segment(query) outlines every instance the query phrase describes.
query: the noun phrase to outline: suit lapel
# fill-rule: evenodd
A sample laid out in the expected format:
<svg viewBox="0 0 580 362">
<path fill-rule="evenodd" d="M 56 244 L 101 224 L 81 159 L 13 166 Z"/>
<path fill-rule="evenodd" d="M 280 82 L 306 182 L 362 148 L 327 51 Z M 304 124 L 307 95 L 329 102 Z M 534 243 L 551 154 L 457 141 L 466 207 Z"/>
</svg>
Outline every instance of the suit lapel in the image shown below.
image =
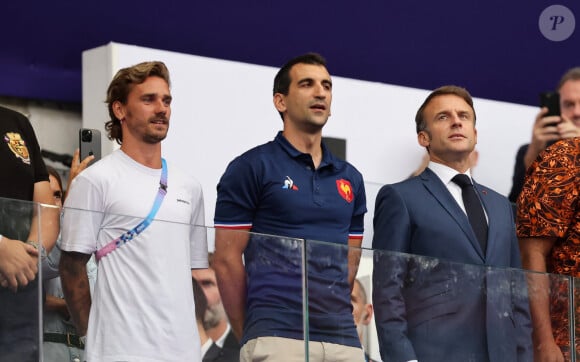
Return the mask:
<svg viewBox="0 0 580 362">
<path fill-rule="evenodd" d="M 425 187 L 448 213 L 461 229 L 482 260 L 485 261 L 485 256 L 466 215 L 451 194 L 447 188 L 435 173 L 428 168 L 420 175 Z"/>
</svg>

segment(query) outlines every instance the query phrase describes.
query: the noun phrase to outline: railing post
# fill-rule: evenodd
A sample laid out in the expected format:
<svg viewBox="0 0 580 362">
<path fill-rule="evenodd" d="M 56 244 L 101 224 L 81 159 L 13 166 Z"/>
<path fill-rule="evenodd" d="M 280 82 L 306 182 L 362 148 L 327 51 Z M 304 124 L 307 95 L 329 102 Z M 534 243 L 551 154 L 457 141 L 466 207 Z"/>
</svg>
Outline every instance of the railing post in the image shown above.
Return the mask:
<svg viewBox="0 0 580 362">
<path fill-rule="evenodd" d="M 305 361 L 309 361 L 309 328 L 308 287 L 308 279 L 307 256 L 306 239 L 302 239 L 302 279 L 303 301 L 303 337 L 304 343 Z"/>
</svg>

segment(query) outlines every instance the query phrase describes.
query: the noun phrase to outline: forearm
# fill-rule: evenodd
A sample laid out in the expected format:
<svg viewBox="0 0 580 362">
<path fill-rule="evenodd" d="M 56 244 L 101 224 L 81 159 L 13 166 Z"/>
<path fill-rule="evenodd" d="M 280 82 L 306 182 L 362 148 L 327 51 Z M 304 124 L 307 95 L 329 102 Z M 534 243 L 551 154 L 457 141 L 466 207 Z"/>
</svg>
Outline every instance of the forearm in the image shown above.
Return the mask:
<svg viewBox="0 0 580 362">
<path fill-rule="evenodd" d="M 245 231 L 236 231 L 220 229 L 216 229 L 216 234 L 214 260 L 214 267 L 222 301 L 234 333 L 238 340 L 242 339 L 245 317 L 247 287 L 246 282 L 246 274 L 242 256 L 249 240 L 249 234 Z"/>
<path fill-rule="evenodd" d="M 240 260 L 239 264 L 220 265 L 215 267 L 222 302 L 235 335 L 240 340 L 243 334 L 243 330 L 245 317 L 246 301 L 246 275 L 244 267 Z"/>
<path fill-rule="evenodd" d="M 68 319 L 69 315 L 65 300 L 51 295 L 46 295 L 46 300 L 44 306 L 45 311 L 51 311 L 56 312 L 60 314 L 67 319 Z"/>
<path fill-rule="evenodd" d="M 57 240 L 60 228 L 60 209 L 54 205 L 54 201 L 49 182 L 44 181 L 35 183 L 33 201 L 38 204 L 34 206 L 33 213 L 33 217 L 28 238 L 28 240 L 36 242 L 44 248 L 47 254 L 52 250 Z"/>
<path fill-rule="evenodd" d="M 349 239 L 348 243 L 349 247 L 348 252 L 348 280 L 351 290 L 351 292 L 354 285 L 354 281 L 356 277 L 358 270 L 361 256 L 362 252 L 361 248 L 362 240 L 360 239 Z"/>
<path fill-rule="evenodd" d="M 86 334 L 88 326 L 88 322 L 91 303 L 90 287 L 86 270 L 86 263 L 91 255 L 63 251 L 60 263 L 60 273 L 63 290 L 67 306 L 72 320 L 76 327 L 78 332 L 81 336 Z"/>
<path fill-rule="evenodd" d="M 534 345 L 537 347 L 546 342 L 553 343 L 554 341 L 553 333 L 551 324 L 550 309 L 549 304 L 550 306 L 550 287 L 549 276 L 544 274 L 534 274 L 530 273 L 528 276 L 530 303 L 530 311 L 532 318 L 533 331 L 532 333 Z"/>
<path fill-rule="evenodd" d="M 541 239 L 531 238 L 520 240 L 520 248 L 522 252 L 522 265 L 524 269 L 531 270 L 540 273 L 527 273 L 528 292 L 530 303 L 530 312 L 532 319 L 533 332 L 532 333 L 534 345 L 537 348 L 546 343 L 554 343 L 550 312 L 550 284 L 549 275 L 544 273 L 548 272 L 546 261 L 554 241 L 550 239 Z"/>
</svg>

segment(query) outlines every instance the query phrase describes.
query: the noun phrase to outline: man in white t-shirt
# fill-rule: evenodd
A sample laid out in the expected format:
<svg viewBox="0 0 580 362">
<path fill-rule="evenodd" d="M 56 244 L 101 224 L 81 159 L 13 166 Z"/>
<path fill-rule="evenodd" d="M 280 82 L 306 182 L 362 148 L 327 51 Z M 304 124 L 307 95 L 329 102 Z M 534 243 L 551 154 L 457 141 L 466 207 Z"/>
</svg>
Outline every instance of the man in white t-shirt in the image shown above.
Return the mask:
<svg viewBox="0 0 580 362">
<path fill-rule="evenodd" d="M 194 305 L 190 269 L 207 268 L 207 247 L 202 190 L 198 182 L 165 162 L 161 157 L 161 142 L 167 135 L 171 110 L 169 71 L 162 62 L 146 62 L 119 71 L 110 84 L 107 93 L 107 103 L 111 119 L 105 125 L 109 138 L 121 143 L 121 148 L 82 172 L 73 182 L 65 206 L 62 236 L 60 271 L 66 301 L 79 333 L 87 338 L 85 355 L 88 361 L 201 361 L 198 331 L 194 319 Z M 97 281 L 92 301 L 84 265 L 94 252 L 99 260 Z"/>
</svg>

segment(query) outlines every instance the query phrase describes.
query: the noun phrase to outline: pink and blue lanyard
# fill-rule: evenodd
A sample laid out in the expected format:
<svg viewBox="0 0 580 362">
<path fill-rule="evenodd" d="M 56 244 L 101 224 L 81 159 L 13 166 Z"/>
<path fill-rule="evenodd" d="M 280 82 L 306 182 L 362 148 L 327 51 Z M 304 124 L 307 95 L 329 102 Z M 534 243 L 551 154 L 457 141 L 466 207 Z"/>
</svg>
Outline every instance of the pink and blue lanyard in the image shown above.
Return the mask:
<svg viewBox="0 0 580 362">
<path fill-rule="evenodd" d="M 96 259 L 98 261 L 115 250 L 133 239 L 148 227 L 152 222 L 161 205 L 164 198 L 167 193 L 167 167 L 165 159 L 162 158 L 162 170 L 158 192 L 153 205 L 149 213 L 144 220 L 143 220 L 134 228 L 124 233 L 116 239 L 110 242 L 96 252 Z"/>
</svg>

